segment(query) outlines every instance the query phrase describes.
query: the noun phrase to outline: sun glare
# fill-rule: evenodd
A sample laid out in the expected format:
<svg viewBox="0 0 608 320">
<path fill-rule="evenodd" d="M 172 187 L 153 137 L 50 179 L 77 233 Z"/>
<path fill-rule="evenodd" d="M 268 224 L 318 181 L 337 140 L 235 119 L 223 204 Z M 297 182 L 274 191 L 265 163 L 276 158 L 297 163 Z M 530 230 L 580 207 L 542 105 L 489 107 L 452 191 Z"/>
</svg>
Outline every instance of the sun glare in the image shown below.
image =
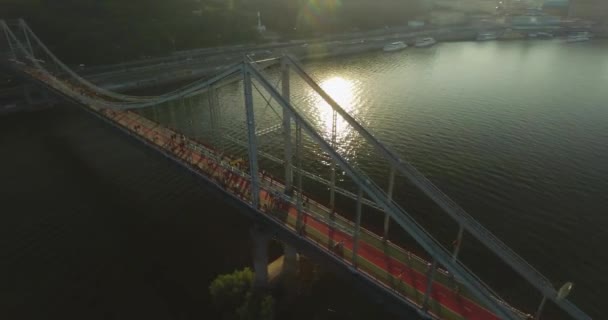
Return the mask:
<svg viewBox="0 0 608 320">
<path fill-rule="evenodd" d="M 342 77 L 336 76 L 327 79 L 321 82 L 320 86 L 325 91 L 344 109 L 348 112 L 352 110 L 354 102 L 354 86 L 353 82 Z M 318 117 L 322 123 L 327 134 L 331 136 L 333 116 L 333 110 L 330 105 L 325 102 L 321 97 L 317 97 L 316 106 Z M 347 130 L 347 123 L 338 116 L 336 123 L 337 135 L 338 139 L 343 138 L 348 130 Z"/>
</svg>

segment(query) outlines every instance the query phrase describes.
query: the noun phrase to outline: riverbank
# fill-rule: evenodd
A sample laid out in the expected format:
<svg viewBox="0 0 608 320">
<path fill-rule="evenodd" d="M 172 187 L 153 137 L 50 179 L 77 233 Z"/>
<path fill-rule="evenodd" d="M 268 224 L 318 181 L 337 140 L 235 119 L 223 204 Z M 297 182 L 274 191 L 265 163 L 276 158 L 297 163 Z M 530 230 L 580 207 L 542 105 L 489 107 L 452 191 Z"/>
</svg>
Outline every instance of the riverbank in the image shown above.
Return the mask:
<svg viewBox="0 0 608 320">
<path fill-rule="evenodd" d="M 288 43 L 248 46 L 238 46 L 219 48 L 211 48 L 183 51 L 168 57 L 149 60 L 149 64 L 145 61 L 133 62 L 119 65 L 80 70 L 88 80 L 106 89 L 123 92 L 168 86 L 209 77 L 242 60 L 246 56 L 256 59 L 264 59 L 289 54 L 301 60 L 319 60 L 359 54 L 380 50 L 388 43 L 395 41 L 402 41 L 412 45 L 418 37 L 433 37 L 439 42 L 476 41 L 477 34 L 483 29 L 468 26 L 462 27 L 424 29 L 398 28 L 388 31 L 380 31 L 356 33 L 339 36 L 328 36 L 323 38 L 295 41 Z M 516 39 L 526 39 L 528 32 L 547 31 L 548 29 L 511 30 L 507 28 L 493 26 L 482 30 L 491 30 L 502 36 L 495 41 L 506 41 Z M 608 27 L 598 26 L 591 30 L 597 38 L 608 38 Z M 563 29 L 551 29 L 556 36 L 565 36 L 570 31 Z M 93 70 L 103 70 L 102 73 L 90 74 Z"/>
<path fill-rule="evenodd" d="M 445 30 L 437 30 L 439 31 L 408 33 L 410 34 L 396 34 L 380 38 L 364 39 L 352 40 L 345 43 L 343 42 L 323 50 L 322 46 L 316 50 L 288 52 L 303 61 L 308 60 L 315 60 L 332 58 L 359 54 L 374 51 L 381 51 L 387 43 L 397 41 L 402 41 L 410 46 L 414 45 L 417 38 L 426 37 L 432 37 L 441 42 L 464 41 L 473 41 L 478 33 L 473 30 L 457 30 L 453 31 Z"/>
<path fill-rule="evenodd" d="M 429 32 L 416 32 L 402 35 L 398 34 L 380 38 L 363 39 L 344 41 L 321 42 L 316 44 L 297 45 L 273 50 L 264 54 L 252 57 L 262 59 L 279 56 L 283 54 L 290 54 L 302 61 L 328 59 L 354 55 L 381 50 L 387 43 L 395 41 L 403 41 L 411 45 L 415 42 L 415 38 L 432 36 L 439 42 L 476 41 L 478 30 L 462 29 L 464 30 L 444 30 Z M 152 90 L 161 92 L 163 86 L 177 87 L 177 84 L 184 83 L 212 76 L 243 59 L 243 54 L 231 57 L 223 57 L 222 61 L 214 60 L 213 63 L 221 63 L 220 67 L 214 64 L 210 65 L 205 62 L 201 65 L 194 62 L 170 67 L 169 71 L 156 75 L 152 73 L 146 78 L 122 82 L 111 79 L 97 80 L 98 83 L 107 88 L 118 91 L 144 90 L 154 88 L 159 88 Z M 498 39 L 494 41 L 522 40 L 526 38 L 522 32 L 521 36 L 513 36 L 509 39 Z"/>
<path fill-rule="evenodd" d="M 359 37 L 346 40 L 324 40 L 288 45 L 273 45 L 265 47 L 256 46 L 255 49 L 244 47 L 235 52 L 228 54 L 217 54 L 199 59 L 184 52 L 181 61 L 174 62 L 157 66 L 150 66 L 125 71 L 133 74 L 125 75 L 111 74 L 100 77 L 95 75 L 90 79 L 107 88 L 120 91 L 124 91 L 165 85 L 182 81 L 190 81 L 211 76 L 242 60 L 245 55 L 255 59 L 265 59 L 279 56 L 283 54 L 290 54 L 301 60 L 318 60 L 358 54 L 382 49 L 386 44 L 395 41 L 403 41 L 409 44 L 413 44 L 416 38 L 427 37 L 432 37 L 441 42 L 468 41 L 475 41 L 478 34 L 482 29 L 469 27 L 410 30 L 400 33 L 386 33 L 382 35 Z M 504 35 L 503 39 L 499 37 L 496 41 L 504 41 L 516 39 L 526 39 L 528 32 L 547 31 L 547 28 L 541 28 L 525 30 L 513 30 L 495 27 L 491 29 L 483 29 L 494 31 L 499 35 Z M 570 31 L 566 30 L 549 29 L 557 36 L 564 36 Z M 597 29 L 598 35 L 595 36 L 601 38 L 608 35 L 608 29 Z M 122 80 L 125 76 L 134 80 Z M 139 72 L 141 77 L 136 76 Z"/>
</svg>

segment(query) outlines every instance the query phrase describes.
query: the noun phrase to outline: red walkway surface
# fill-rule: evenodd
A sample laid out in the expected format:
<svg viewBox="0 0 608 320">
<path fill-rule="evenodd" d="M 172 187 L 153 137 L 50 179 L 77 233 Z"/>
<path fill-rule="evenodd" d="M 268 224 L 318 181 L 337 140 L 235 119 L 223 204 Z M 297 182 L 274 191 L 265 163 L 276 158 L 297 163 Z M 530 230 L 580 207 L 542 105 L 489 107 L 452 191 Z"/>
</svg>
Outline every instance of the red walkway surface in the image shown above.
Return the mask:
<svg viewBox="0 0 608 320">
<path fill-rule="evenodd" d="M 245 178 L 231 173 L 213 160 L 194 150 L 192 146 L 198 144 L 166 128 L 158 126 L 150 128 L 150 121 L 130 112 L 124 112 L 106 111 L 107 115 L 120 124 L 134 131 L 140 135 L 185 161 L 199 167 L 205 173 L 220 183 L 226 190 L 236 194 L 241 198 L 249 202 L 249 181 Z M 363 259 L 388 273 L 400 281 L 417 289 L 422 297 L 426 291 L 427 281 L 426 274 L 418 271 L 399 261 L 387 255 L 380 249 L 360 240 L 358 251 L 359 259 Z M 459 318 L 474 320 L 495 320 L 500 319 L 486 309 L 471 300 L 462 297 L 451 288 L 435 281 L 432 285 L 430 298 L 449 310 L 452 315 L 444 314 L 446 319 Z M 342 242 L 345 249 L 352 251 L 354 246 L 354 239 L 349 235 L 332 228 L 323 222 L 316 219 L 311 215 L 307 214 L 304 222 L 308 233 L 315 231 L 336 242 Z M 273 203 L 272 195 L 263 188 L 260 194 L 262 204 Z M 289 205 L 286 211 L 294 221 L 297 217 L 297 210 L 294 205 Z M 281 221 L 295 231 L 295 225 L 287 221 Z M 200 148 L 204 148 L 211 152 L 215 151 L 199 144 Z M 324 250 L 331 250 L 324 244 Z"/>
</svg>

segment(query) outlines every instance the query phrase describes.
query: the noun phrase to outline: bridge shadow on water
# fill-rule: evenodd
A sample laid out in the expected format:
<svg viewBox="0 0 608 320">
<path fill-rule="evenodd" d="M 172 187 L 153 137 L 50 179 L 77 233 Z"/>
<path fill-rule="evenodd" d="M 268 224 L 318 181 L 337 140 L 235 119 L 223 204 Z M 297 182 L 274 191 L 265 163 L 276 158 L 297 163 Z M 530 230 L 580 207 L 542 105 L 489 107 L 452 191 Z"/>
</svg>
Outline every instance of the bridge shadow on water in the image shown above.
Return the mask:
<svg viewBox="0 0 608 320">
<path fill-rule="evenodd" d="M 215 196 L 195 178 L 154 152 L 76 108 L 59 107 L 34 113 L 16 114 L 0 118 L 0 182 L 3 214 L 0 219 L 0 280 L 4 289 L 0 310 L 9 319 L 101 319 L 124 318 L 167 319 L 219 319 L 209 300 L 208 285 L 216 275 L 251 265 L 249 232 L 250 222 Z M 350 284 L 325 273 L 309 295 L 284 316 L 291 319 L 391 319 L 390 315 L 383 313 L 381 306 L 370 302 Z"/>
</svg>

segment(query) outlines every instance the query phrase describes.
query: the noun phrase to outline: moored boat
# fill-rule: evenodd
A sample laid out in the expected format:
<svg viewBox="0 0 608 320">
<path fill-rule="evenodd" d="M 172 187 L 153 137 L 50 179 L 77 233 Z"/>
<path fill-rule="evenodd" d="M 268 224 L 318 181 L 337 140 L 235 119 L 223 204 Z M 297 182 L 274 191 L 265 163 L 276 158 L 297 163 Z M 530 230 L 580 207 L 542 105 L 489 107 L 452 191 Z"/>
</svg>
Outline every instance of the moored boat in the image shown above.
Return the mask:
<svg viewBox="0 0 608 320">
<path fill-rule="evenodd" d="M 591 40 L 591 36 L 589 32 L 576 32 L 578 33 L 573 33 L 568 35 L 566 39 L 567 42 L 578 42 L 587 41 Z"/>
<path fill-rule="evenodd" d="M 429 47 L 434 45 L 435 43 L 436 45 L 436 41 L 434 38 L 430 37 L 425 37 L 427 38 L 421 38 L 416 40 L 415 45 L 417 47 Z"/>
<path fill-rule="evenodd" d="M 482 32 L 477 35 L 477 41 L 485 41 L 496 40 L 498 37 L 496 33 L 494 32 Z"/>
<path fill-rule="evenodd" d="M 393 42 L 388 44 L 384 46 L 383 51 L 388 52 L 396 51 L 401 50 L 407 48 L 407 44 L 401 41 L 396 41 L 398 42 Z"/>
</svg>

